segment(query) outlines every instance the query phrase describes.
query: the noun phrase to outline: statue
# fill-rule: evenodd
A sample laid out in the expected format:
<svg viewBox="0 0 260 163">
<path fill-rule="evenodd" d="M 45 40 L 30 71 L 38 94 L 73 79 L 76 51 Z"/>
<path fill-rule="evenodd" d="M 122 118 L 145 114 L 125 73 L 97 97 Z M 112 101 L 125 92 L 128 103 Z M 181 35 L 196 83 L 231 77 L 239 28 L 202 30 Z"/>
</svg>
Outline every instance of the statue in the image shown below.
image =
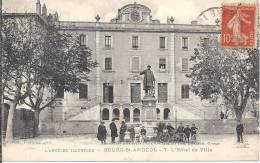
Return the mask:
<svg viewBox="0 0 260 163">
<path fill-rule="evenodd" d="M 152 66 L 148 65 L 146 70 L 145 70 L 141 72 L 140 71 L 140 75 L 144 75 L 143 86 L 144 84 L 145 95 L 150 95 L 154 96 L 154 90 L 155 82 L 155 78 L 152 71 L 150 69 L 151 67 Z"/>
</svg>

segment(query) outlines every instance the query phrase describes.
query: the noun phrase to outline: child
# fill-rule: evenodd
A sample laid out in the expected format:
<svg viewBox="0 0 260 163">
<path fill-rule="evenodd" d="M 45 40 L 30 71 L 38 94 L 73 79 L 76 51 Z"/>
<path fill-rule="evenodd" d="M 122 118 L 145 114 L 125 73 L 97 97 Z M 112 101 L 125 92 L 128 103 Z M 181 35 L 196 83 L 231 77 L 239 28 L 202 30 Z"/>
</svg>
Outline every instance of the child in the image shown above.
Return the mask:
<svg viewBox="0 0 260 163">
<path fill-rule="evenodd" d="M 130 134 L 130 138 L 131 142 L 134 142 L 135 136 L 135 131 L 134 126 L 131 126 L 128 130 Z"/>
<path fill-rule="evenodd" d="M 191 139 L 193 136 L 194 135 L 198 134 L 197 133 L 198 128 L 194 125 L 196 124 L 192 124 L 191 131 Z M 196 140 L 196 136 L 194 139 Z"/>
<path fill-rule="evenodd" d="M 141 131 L 141 133 L 140 142 L 144 142 L 144 140 L 146 136 L 146 130 L 144 126 L 142 126 Z"/>
<path fill-rule="evenodd" d="M 141 129 L 139 124 L 138 123 L 134 129 L 135 133 L 135 141 L 140 142 L 141 133 Z"/>
</svg>

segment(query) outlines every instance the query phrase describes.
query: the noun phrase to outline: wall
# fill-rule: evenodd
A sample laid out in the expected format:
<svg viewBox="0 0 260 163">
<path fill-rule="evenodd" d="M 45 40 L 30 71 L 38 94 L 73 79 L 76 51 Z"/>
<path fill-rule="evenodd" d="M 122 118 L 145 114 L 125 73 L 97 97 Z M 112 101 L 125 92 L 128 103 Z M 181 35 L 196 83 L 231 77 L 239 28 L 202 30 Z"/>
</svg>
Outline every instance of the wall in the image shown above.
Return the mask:
<svg viewBox="0 0 260 163">
<path fill-rule="evenodd" d="M 97 129 L 100 122 L 98 121 L 63 121 L 59 122 L 55 122 L 51 123 L 46 122 L 41 124 L 40 129 L 40 133 L 43 134 L 48 134 L 52 135 L 55 134 L 59 135 L 66 134 L 95 134 L 97 133 Z M 185 125 L 188 124 L 191 126 L 192 122 L 193 124 L 194 122 L 199 129 L 199 133 L 204 134 L 231 134 L 235 133 L 236 121 L 234 120 L 224 120 L 226 121 L 220 120 L 182 120 L 184 121 L 180 121 Z M 257 133 L 258 123 L 256 119 L 247 119 L 243 121 L 245 130 L 245 133 Z M 105 122 L 105 124 L 107 128 L 108 133 L 110 133 L 109 126 L 109 122 Z M 176 122 L 170 121 L 167 122 L 170 123 L 175 127 Z M 119 121 L 116 121 L 119 130 L 120 123 Z M 181 122 L 179 121 L 177 123 L 178 124 Z M 156 126 L 154 122 L 154 127 Z"/>
<path fill-rule="evenodd" d="M 50 135 L 56 135 L 75 134 L 73 135 L 82 134 L 93 134 L 97 133 L 97 128 L 100 122 L 98 121 L 62 121 L 58 122 L 42 122 L 40 125 L 40 134 L 45 135 L 45 134 Z"/>
</svg>

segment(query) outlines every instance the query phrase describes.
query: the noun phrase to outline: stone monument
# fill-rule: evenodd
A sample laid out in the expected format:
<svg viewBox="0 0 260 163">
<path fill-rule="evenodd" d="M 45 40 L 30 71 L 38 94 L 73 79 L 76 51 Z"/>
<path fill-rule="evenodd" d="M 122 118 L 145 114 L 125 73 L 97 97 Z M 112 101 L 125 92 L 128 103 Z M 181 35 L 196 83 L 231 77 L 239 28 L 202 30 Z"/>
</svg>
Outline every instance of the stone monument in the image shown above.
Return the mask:
<svg viewBox="0 0 260 163">
<path fill-rule="evenodd" d="M 155 92 L 155 78 L 152 71 L 151 72 L 151 67 L 152 66 L 148 65 L 146 70 L 145 70 L 140 73 L 140 75 L 144 75 L 143 86 L 145 87 L 143 88 L 145 91 L 145 95 L 142 100 L 142 121 L 145 122 L 154 122 L 156 119 L 156 101 L 157 101 L 154 94 Z"/>
</svg>

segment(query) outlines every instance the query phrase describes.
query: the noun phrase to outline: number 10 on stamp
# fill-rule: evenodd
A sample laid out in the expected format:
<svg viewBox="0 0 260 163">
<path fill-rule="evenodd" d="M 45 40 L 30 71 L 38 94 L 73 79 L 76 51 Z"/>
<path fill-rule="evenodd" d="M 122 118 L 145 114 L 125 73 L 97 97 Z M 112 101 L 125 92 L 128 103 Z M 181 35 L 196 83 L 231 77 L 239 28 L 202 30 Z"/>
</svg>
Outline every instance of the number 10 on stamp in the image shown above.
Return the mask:
<svg viewBox="0 0 260 163">
<path fill-rule="evenodd" d="M 234 4 L 232 5 L 223 5 L 222 8 L 222 13 L 221 34 L 221 46 L 224 48 L 254 48 L 256 45 L 256 38 L 257 32 L 256 28 L 257 22 L 257 6 L 255 5 Z"/>
</svg>

